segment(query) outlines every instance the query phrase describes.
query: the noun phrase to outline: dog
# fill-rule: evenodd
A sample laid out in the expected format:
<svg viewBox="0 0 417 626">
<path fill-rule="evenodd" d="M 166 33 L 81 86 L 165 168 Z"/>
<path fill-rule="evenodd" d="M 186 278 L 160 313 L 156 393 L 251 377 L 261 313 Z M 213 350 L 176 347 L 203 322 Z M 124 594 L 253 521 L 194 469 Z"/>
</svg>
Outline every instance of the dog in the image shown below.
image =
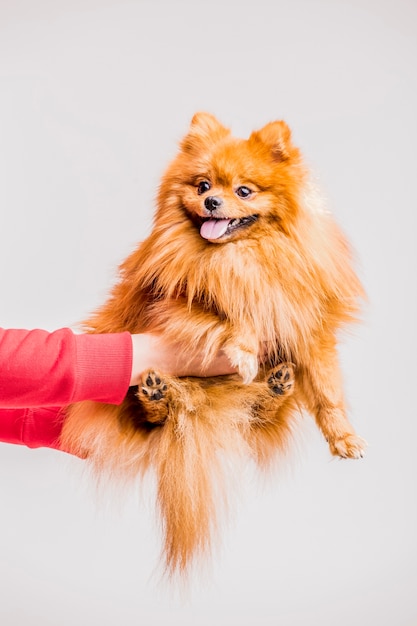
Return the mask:
<svg viewBox="0 0 417 626">
<path fill-rule="evenodd" d="M 219 508 L 228 501 L 228 480 L 234 464 L 251 458 L 262 469 L 289 449 L 296 416 L 303 408 L 314 417 L 334 456 L 357 459 L 363 456 L 366 444 L 356 433 L 347 418 L 337 348 L 339 330 L 357 319 L 365 292 L 353 268 L 349 244 L 323 203 L 285 121 L 272 121 L 245 139 L 238 139 L 210 113 L 196 113 L 176 155 L 161 180 L 152 232 L 121 265 L 120 277 L 106 303 L 83 325 L 87 332 L 162 333 L 169 341 L 180 342 L 187 354 L 203 349 L 207 362 L 222 349 L 238 372 L 233 375 L 208 378 L 176 378 L 157 371 L 144 372 L 138 388 L 131 388 L 120 407 L 83 401 L 69 408 L 61 442 L 66 449 L 86 458 L 98 472 L 126 481 L 152 472 L 156 477 L 158 506 L 163 528 L 163 558 L 168 574 L 185 574 L 193 562 L 208 554 L 219 523 Z"/>
</svg>

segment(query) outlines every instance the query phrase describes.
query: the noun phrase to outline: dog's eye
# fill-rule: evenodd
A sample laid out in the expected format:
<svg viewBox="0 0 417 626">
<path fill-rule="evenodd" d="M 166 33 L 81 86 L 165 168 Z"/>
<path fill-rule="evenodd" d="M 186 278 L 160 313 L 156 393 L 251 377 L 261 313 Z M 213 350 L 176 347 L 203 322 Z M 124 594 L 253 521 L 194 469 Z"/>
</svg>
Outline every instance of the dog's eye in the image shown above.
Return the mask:
<svg viewBox="0 0 417 626">
<path fill-rule="evenodd" d="M 244 198 L 248 198 L 251 194 L 252 196 L 252 191 L 247 187 L 245 186 L 240 186 L 236 191 L 236 193 L 239 197 Z"/>
<path fill-rule="evenodd" d="M 202 181 L 198 184 L 197 188 L 198 194 L 201 195 L 207 192 L 211 187 L 210 183 L 207 181 Z"/>
</svg>

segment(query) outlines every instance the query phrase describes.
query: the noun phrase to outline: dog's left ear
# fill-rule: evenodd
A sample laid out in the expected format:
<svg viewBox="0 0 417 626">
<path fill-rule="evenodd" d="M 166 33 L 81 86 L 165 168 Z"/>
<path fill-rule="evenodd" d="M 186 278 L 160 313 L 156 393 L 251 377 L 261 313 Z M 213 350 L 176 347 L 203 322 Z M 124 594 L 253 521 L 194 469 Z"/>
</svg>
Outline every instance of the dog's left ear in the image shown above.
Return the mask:
<svg viewBox="0 0 417 626">
<path fill-rule="evenodd" d="M 214 115 L 204 112 L 198 112 L 193 116 L 188 134 L 186 135 L 181 144 L 183 150 L 191 152 L 203 144 L 206 145 L 208 141 L 213 143 L 230 134 L 230 131 L 220 123 Z"/>
<path fill-rule="evenodd" d="M 275 121 L 269 123 L 260 130 L 252 133 L 249 139 L 250 142 L 260 142 L 270 149 L 272 155 L 275 161 L 279 162 L 287 160 L 290 156 L 293 147 L 291 141 L 291 132 L 285 121 Z"/>
</svg>

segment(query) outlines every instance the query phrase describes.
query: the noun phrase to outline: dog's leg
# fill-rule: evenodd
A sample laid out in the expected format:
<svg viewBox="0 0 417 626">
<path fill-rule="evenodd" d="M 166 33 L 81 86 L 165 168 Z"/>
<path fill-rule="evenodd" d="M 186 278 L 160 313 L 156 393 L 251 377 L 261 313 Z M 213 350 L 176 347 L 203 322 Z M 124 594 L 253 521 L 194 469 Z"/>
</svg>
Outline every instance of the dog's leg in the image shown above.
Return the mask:
<svg viewBox="0 0 417 626">
<path fill-rule="evenodd" d="M 178 413 L 191 416 L 195 414 L 199 407 L 207 404 L 207 396 L 198 378 L 179 378 L 163 374 L 153 370 L 149 370 L 143 374 L 136 394 L 145 412 L 145 420 L 156 425 L 163 425 L 169 416 L 174 422 Z"/>
<path fill-rule="evenodd" d="M 367 443 L 356 434 L 347 417 L 342 388 L 342 378 L 340 370 L 335 342 L 331 339 L 322 341 L 312 347 L 307 364 L 300 364 L 300 379 L 303 389 L 307 407 L 315 417 L 317 423 L 328 443 L 332 454 L 339 457 L 357 459 L 363 457 Z"/>
<path fill-rule="evenodd" d="M 292 427 L 297 406 L 292 399 L 293 393 L 296 387 L 295 368 L 291 363 L 283 362 L 267 372 L 264 379 L 259 379 L 246 388 L 248 393 L 252 393 L 251 421 L 250 428 L 247 434 L 247 439 L 257 464 L 264 469 L 270 468 L 272 462 L 287 452 L 292 435 Z"/>
</svg>

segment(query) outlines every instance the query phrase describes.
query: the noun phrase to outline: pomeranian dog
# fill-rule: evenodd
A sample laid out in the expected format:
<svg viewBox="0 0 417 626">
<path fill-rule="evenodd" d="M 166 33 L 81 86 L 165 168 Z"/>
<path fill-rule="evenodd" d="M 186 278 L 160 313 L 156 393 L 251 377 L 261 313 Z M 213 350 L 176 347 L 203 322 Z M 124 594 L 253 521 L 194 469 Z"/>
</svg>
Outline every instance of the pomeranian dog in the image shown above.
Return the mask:
<svg viewBox="0 0 417 626">
<path fill-rule="evenodd" d="M 347 419 L 337 350 L 337 331 L 356 318 L 364 291 L 352 267 L 349 246 L 319 197 L 298 148 L 293 145 L 289 128 L 283 121 L 271 122 L 245 139 L 237 139 L 211 114 L 198 112 L 160 184 L 153 230 L 121 266 L 120 278 L 106 303 L 84 325 L 88 332 L 162 333 L 169 340 L 181 343 L 189 355 L 203 349 L 208 363 L 219 350 L 224 350 L 238 374 L 208 378 L 175 378 L 156 371 L 144 372 L 140 386 L 130 389 L 122 406 L 84 402 L 70 407 L 62 438 L 64 448 L 88 459 L 99 474 L 128 480 L 152 471 L 156 477 L 158 506 L 163 530 L 163 556 L 168 574 L 185 573 L 196 559 L 209 551 L 218 522 L 218 508 L 228 501 L 227 483 L 235 460 L 252 459 L 261 467 L 269 467 L 273 458 L 287 451 L 295 416 L 304 408 L 313 415 L 334 456 L 357 459 L 363 456 L 365 444 Z"/>
</svg>

